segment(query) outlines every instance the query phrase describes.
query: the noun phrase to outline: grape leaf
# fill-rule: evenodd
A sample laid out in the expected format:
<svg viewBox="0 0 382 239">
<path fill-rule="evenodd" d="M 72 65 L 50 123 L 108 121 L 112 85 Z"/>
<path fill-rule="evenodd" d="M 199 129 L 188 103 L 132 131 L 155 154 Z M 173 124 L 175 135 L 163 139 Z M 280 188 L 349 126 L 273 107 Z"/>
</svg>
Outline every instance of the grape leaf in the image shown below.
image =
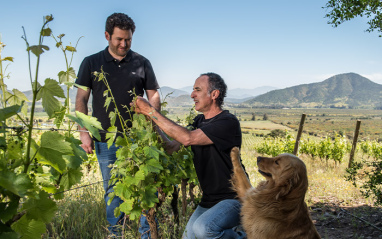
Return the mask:
<svg viewBox="0 0 382 239">
<path fill-rule="evenodd" d="M 94 117 L 86 115 L 85 114 L 78 111 L 76 111 L 76 116 L 78 117 L 75 117 L 69 114 L 66 115 L 68 118 L 78 123 L 81 127 L 85 127 L 97 140 L 100 140 L 100 135 L 98 130 L 102 130 L 102 127 L 100 122 Z"/>
<path fill-rule="evenodd" d="M 38 198 L 29 198 L 23 205 L 23 210 L 27 210 L 27 214 L 26 214 L 28 219 L 33 219 L 47 223 L 55 216 L 55 213 L 57 209 L 57 206 L 55 202 L 51 199 L 49 197 L 48 193 L 44 192 L 45 191 L 40 191 Z"/>
<path fill-rule="evenodd" d="M 43 53 L 44 53 L 44 50 L 48 51 L 49 49 L 49 47 L 45 45 L 34 45 L 29 47 L 28 46 L 27 51 L 32 51 L 32 53 L 38 57 Z"/>
<path fill-rule="evenodd" d="M 120 210 L 126 214 L 129 214 L 130 212 L 133 208 L 134 203 L 134 199 L 128 199 L 130 200 L 126 200 L 119 206 Z"/>
<path fill-rule="evenodd" d="M 58 74 L 58 76 L 60 84 L 61 84 L 69 82 L 74 82 L 74 81 L 77 77 L 75 71 L 71 66 L 67 71 L 60 71 Z"/>
<path fill-rule="evenodd" d="M 38 100 L 42 98 L 42 104 L 44 109 L 47 113 L 50 118 L 52 118 L 53 117 L 55 112 L 60 110 L 61 106 L 61 103 L 56 98 L 56 97 L 65 98 L 64 92 L 62 88 L 59 86 L 58 82 L 52 79 L 48 78 L 45 81 L 45 85 L 41 87 L 37 95 Z"/>
<path fill-rule="evenodd" d="M 144 193 L 142 196 L 142 207 L 143 205 L 144 209 L 148 209 L 154 207 L 155 205 L 155 203 L 159 202 L 159 200 L 156 194 L 157 193 L 157 189 L 155 187 L 151 186 L 146 186 L 145 189 Z"/>
<path fill-rule="evenodd" d="M 16 174 L 12 172 L 8 171 L 2 171 L 0 175 L 0 186 L 8 190 L 21 197 L 25 196 L 27 194 L 28 190 L 33 189 L 33 185 L 28 175 L 24 174 Z"/>
<path fill-rule="evenodd" d="M 51 166 L 59 172 L 62 173 L 66 167 L 66 163 L 64 159 L 63 160 L 63 155 L 73 154 L 73 150 L 69 143 L 64 140 L 64 136 L 56 132 L 47 131 L 41 135 L 41 143 L 40 147 L 38 151 L 38 156 L 40 159 L 40 163 Z"/>
<path fill-rule="evenodd" d="M 74 185 L 80 182 L 82 175 L 81 168 L 77 168 L 79 169 L 69 169 L 67 173 L 62 176 L 60 184 L 63 188 L 63 189 L 67 190 L 71 188 Z"/>
<path fill-rule="evenodd" d="M 0 109 L 0 121 L 5 121 L 6 119 L 11 117 L 19 112 L 20 112 L 21 108 L 21 106 L 19 105 L 14 105 L 12 106 Z"/>
<path fill-rule="evenodd" d="M 11 201 L 3 203 L 0 203 L 0 219 L 5 222 L 6 222 L 11 219 L 12 219 L 13 216 L 16 215 L 19 204 L 19 201 L 17 200 L 11 200 Z"/>
<path fill-rule="evenodd" d="M 24 215 L 17 221 L 11 225 L 11 228 L 16 232 L 21 235 L 21 238 L 30 239 L 41 239 L 41 235 L 46 231 L 46 227 L 44 222 L 32 219 L 33 220 L 28 220 L 26 216 L 27 215 Z"/>
<path fill-rule="evenodd" d="M 64 158 L 67 162 L 67 167 L 74 169 L 79 168 L 82 162 L 87 160 L 88 158 L 86 153 L 82 147 L 80 146 L 81 142 L 81 141 L 72 137 L 68 138 L 66 138 L 66 141 L 70 143 L 70 145 L 73 150 L 73 155 L 65 155 Z"/>
</svg>

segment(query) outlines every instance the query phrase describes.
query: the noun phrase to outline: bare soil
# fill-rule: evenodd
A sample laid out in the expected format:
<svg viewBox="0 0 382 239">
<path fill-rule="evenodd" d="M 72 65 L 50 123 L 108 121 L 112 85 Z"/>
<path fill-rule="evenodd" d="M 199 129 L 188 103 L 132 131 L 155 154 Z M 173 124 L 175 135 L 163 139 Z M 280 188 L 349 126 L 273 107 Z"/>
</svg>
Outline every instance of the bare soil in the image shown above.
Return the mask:
<svg viewBox="0 0 382 239">
<path fill-rule="evenodd" d="M 371 239 L 382 239 L 382 207 L 376 207 L 364 204 L 353 205 L 349 206 L 342 205 L 334 200 L 327 202 L 321 202 L 318 201 L 310 206 L 312 219 L 322 239 L 340 239 L 344 238 Z"/>
</svg>

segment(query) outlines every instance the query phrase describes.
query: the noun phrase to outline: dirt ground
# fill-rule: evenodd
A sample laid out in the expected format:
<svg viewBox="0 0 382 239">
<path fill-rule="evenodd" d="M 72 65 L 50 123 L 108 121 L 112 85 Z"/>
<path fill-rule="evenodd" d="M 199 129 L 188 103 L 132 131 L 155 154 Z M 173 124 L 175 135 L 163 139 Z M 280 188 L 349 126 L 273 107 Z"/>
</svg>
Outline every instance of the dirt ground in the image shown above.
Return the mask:
<svg viewBox="0 0 382 239">
<path fill-rule="evenodd" d="M 339 239 L 346 238 L 369 239 L 382 239 L 382 207 L 373 207 L 369 205 L 362 204 L 349 206 L 343 206 L 333 200 L 333 202 L 317 202 L 310 206 L 312 219 L 322 239 Z"/>
</svg>

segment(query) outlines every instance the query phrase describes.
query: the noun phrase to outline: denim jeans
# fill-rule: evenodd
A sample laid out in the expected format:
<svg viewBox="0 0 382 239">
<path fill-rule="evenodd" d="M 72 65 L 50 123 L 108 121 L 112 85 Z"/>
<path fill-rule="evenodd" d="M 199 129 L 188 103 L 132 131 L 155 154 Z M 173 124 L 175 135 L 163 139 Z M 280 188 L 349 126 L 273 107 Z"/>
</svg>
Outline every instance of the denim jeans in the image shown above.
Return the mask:
<svg viewBox="0 0 382 239">
<path fill-rule="evenodd" d="M 211 208 L 205 208 L 198 206 L 195 211 L 192 215 L 188 222 L 182 238 L 185 239 L 190 239 L 219 238 L 226 239 L 243 238 L 247 238 L 244 232 L 239 232 L 234 230 L 240 223 L 240 213 L 241 205 L 239 201 L 234 199 L 228 199 L 220 202 Z"/>
<path fill-rule="evenodd" d="M 103 185 L 105 191 L 104 198 L 106 205 L 106 216 L 107 220 L 110 225 L 108 228 L 112 234 L 119 234 L 119 230 L 118 226 L 121 220 L 124 216 L 124 213 L 122 213 L 117 217 L 114 216 L 114 212 L 115 208 L 119 206 L 123 201 L 119 197 L 115 196 L 109 206 L 107 203 L 109 200 L 109 193 L 113 192 L 113 185 L 109 185 L 109 181 L 111 176 L 110 174 L 111 168 L 107 167 L 112 164 L 116 161 L 116 151 L 119 149 L 114 144 L 108 149 L 107 143 L 99 142 L 95 142 L 95 147 L 96 153 L 100 168 L 103 180 L 104 180 Z M 142 215 L 140 222 L 140 226 L 139 230 L 142 239 L 148 239 L 149 237 L 149 225 L 145 217 Z"/>
</svg>

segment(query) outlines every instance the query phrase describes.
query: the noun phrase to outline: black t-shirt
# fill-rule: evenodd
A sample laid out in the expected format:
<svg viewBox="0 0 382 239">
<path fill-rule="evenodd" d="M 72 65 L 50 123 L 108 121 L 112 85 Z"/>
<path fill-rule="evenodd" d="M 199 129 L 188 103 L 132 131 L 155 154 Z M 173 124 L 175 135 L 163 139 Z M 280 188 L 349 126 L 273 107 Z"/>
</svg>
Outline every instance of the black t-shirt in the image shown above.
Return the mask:
<svg viewBox="0 0 382 239">
<path fill-rule="evenodd" d="M 232 189 L 232 185 L 230 181 L 233 170 L 232 162 L 230 156 L 230 151 L 235 146 L 241 147 L 242 139 L 240 124 L 237 118 L 226 110 L 224 111 L 212 118 L 206 120 L 202 114 L 195 117 L 193 127 L 201 129 L 213 143 L 212 145 L 196 146 L 192 146 L 192 150 L 194 154 L 194 163 L 199 182 L 203 191 L 202 199 L 200 205 L 208 209 L 224 199 L 233 199 L 237 197 L 237 195 Z"/>
<path fill-rule="evenodd" d="M 106 49 L 90 56 L 86 57 L 81 64 L 76 82 L 77 84 L 88 87 L 92 90 L 92 94 L 93 98 L 92 103 L 93 110 L 92 115 L 100 121 L 103 129 L 107 130 L 111 125 L 109 117 L 109 113 L 114 110 L 114 104 L 110 103 L 108 109 L 104 108 L 105 102 L 104 92 L 108 89 L 104 83 L 104 82 L 95 80 L 94 71 L 101 72 L 101 68 L 105 73 L 107 81 L 110 87 L 118 108 L 124 120 L 130 119 L 130 115 L 123 106 L 129 107 L 133 97 L 128 91 L 135 89 L 135 93 L 138 95 L 143 96 L 145 90 L 155 90 L 159 88 L 153 69 L 150 63 L 146 58 L 131 50 L 127 54 L 123 60 L 119 61 L 113 58 L 106 47 Z M 119 132 L 123 130 L 118 119 L 117 119 L 115 123 Z M 106 142 L 104 132 L 101 136 L 101 141 Z"/>
</svg>

